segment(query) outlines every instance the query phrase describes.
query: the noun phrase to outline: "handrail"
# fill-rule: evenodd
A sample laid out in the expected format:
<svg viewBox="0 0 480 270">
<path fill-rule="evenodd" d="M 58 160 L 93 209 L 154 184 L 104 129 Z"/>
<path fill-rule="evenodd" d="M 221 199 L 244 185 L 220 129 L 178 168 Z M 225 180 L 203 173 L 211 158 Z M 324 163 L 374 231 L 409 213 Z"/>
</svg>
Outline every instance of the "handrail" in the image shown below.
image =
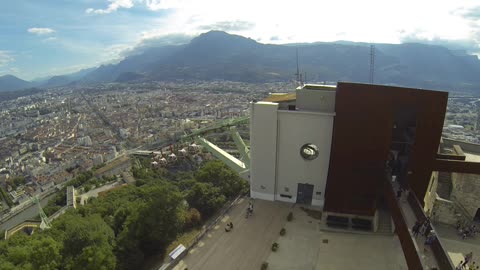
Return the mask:
<svg viewBox="0 0 480 270">
<path fill-rule="evenodd" d="M 436 240 L 432 243 L 431 248 L 433 252 L 438 264 L 442 270 L 454 270 L 455 267 L 448 253 L 444 248 L 437 234 Z M 420 202 L 414 193 L 410 192 L 408 197 L 408 201 L 414 213 L 418 220 L 422 222 L 428 219 L 421 206 Z M 431 222 L 429 230 L 432 230 L 436 232 L 434 226 Z"/>
</svg>

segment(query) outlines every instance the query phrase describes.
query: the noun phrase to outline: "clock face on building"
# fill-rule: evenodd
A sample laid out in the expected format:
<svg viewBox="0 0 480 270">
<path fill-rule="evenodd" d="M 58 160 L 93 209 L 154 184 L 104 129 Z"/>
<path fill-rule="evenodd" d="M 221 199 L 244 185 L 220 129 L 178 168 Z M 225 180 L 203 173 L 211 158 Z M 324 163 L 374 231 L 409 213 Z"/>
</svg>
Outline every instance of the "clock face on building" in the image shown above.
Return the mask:
<svg viewBox="0 0 480 270">
<path fill-rule="evenodd" d="M 319 151 L 317 146 L 313 144 L 309 143 L 307 143 L 302 146 L 300 150 L 300 155 L 306 160 L 313 160 L 317 158 L 319 154 Z"/>
</svg>

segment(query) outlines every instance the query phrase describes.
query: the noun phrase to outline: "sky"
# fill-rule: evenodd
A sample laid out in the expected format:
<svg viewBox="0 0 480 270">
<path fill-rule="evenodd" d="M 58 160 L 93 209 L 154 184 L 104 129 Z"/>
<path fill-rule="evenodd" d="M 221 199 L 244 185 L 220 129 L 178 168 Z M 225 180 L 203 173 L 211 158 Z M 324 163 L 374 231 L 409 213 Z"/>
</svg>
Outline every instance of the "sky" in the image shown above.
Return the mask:
<svg viewBox="0 0 480 270">
<path fill-rule="evenodd" d="M 480 55 L 480 1 L 476 0 L 365 0 L 361 1 L 333 0 L 243 0 L 239 1 L 223 0 L 16 0 L 12 1 L 2 0 L 0 4 L 0 75 L 11 74 L 23 79 L 29 80 L 70 73 L 81 69 L 118 61 L 139 47 L 167 44 L 187 43 L 192 37 L 210 30 L 221 30 L 251 38 L 259 42 L 279 44 L 287 43 L 343 40 L 374 43 L 394 43 L 417 42 L 447 46 L 452 49 L 463 49 L 470 53 Z"/>
</svg>

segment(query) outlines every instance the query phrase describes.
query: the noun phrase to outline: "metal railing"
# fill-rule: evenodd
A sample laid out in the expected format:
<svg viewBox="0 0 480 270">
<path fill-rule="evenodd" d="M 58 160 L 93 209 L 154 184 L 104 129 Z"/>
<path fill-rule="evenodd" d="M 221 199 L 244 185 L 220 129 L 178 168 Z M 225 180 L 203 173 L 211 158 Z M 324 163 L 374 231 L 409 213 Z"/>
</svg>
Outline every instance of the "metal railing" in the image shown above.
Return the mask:
<svg viewBox="0 0 480 270">
<path fill-rule="evenodd" d="M 396 234 L 397 234 L 400 241 L 405 258 L 409 269 L 425 269 L 423 264 L 415 241 L 412 235 L 410 234 L 409 227 L 406 221 L 406 217 L 397 199 L 395 194 L 395 190 L 389 178 L 385 177 L 386 181 L 385 186 L 385 196 L 390 209 L 393 220 L 394 221 Z"/>
<path fill-rule="evenodd" d="M 447 251 L 444 248 L 438 235 L 433 243 L 432 242 L 431 248 L 438 264 L 441 270 L 454 270 L 455 267 L 449 256 Z M 422 222 L 428 219 L 418 199 L 414 193 L 410 191 L 408 198 L 408 202 L 415 215 L 418 220 Z M 434 226 L 431 222 L 428 230 L 432 230 L 436 233 Z"/>
</svg>

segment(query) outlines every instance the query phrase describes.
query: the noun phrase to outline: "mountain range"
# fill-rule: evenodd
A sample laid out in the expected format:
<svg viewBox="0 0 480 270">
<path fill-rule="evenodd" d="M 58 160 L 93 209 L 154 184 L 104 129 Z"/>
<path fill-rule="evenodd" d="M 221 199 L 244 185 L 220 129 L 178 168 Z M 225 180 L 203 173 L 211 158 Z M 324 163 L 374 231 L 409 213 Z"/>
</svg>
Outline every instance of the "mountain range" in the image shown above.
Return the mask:
<svg viewBox="0 0 480 270">
<path fill-rule="evenodd" d="M 342 41 L 276 45 L 259 43 L 251 39 L 218 31 L 209 31 L 191 40 L 189 44 L 154 47 L 135 51 L 118 63 L 85 70 L 72 74 L 53 77 L 43 82 L 27 82 L 9 75 L 0 77 L 0 90 L 12 90 L 35 86 L 40 87 L 52 87 L 66 85 L 71 83 L 84 84 L 111 82 L 125 82 L 155 80 L 188 80 L 225 80 L 255 83 L 292 80 L 297 67 L 296 54 L 298 50 L 298 60 L 301 73 L 306 75 L 306 82 L 336 81 L 369 82 L 371 55 L 371 44 Z M 380 84 L 400 85 L 410 87 L 428 88 L 452 91 L 480 90 L 480 61 L 477 56 L 439 46 L 414 43 L 404 44 L 374 44 L 374 82 Z"/>
</svg>

